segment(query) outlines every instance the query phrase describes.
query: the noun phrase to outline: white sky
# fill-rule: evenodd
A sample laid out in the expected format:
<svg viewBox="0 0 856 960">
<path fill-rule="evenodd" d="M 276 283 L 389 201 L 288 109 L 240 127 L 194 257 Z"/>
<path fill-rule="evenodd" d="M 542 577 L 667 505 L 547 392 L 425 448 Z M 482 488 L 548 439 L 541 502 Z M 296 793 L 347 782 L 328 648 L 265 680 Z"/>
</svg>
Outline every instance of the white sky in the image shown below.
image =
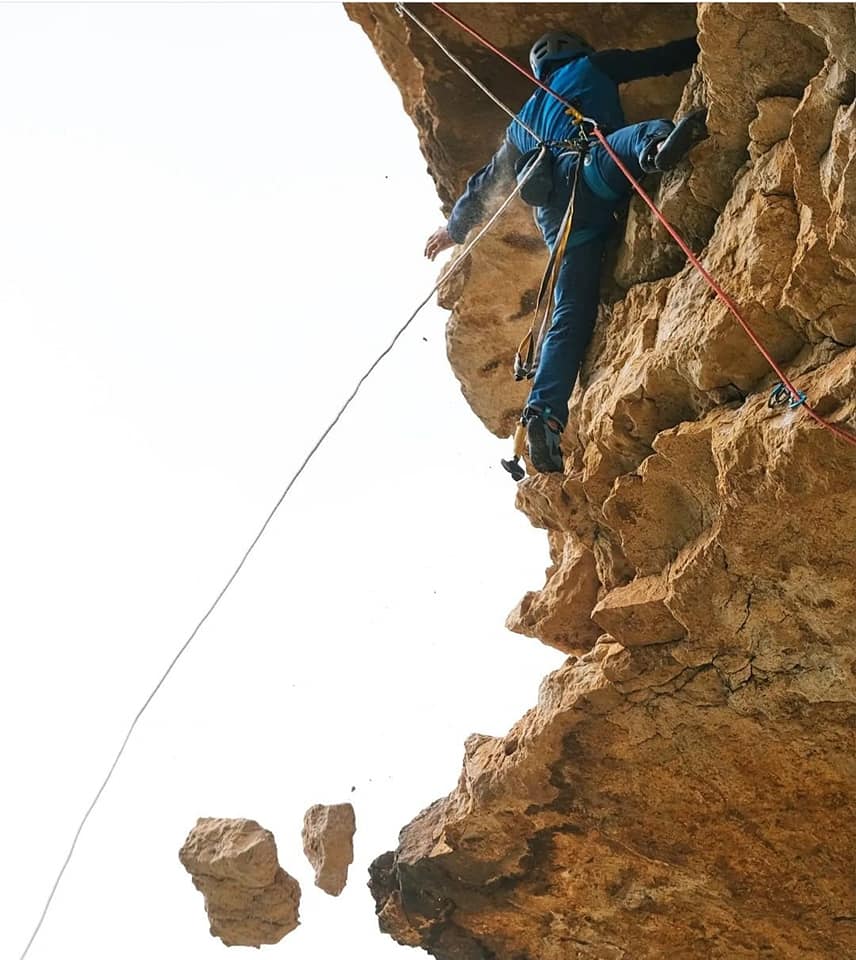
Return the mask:
<svg viewBox="0 0 856 960">
<path fill-rule="evenodd" d="M 75 830 L 129 723 L 165 666 L 221 587 L 297 465 L 369 363 L 432 285 L 438 268 L 420 258 L 425 237 L 442 221 L 413 127 L 368 41 L 337 4 L 9 4 L 0 6 L 0 383 L 3 693 L 1 704 L 4 835 L 2 957 L 17 957 L 25 945 Z M 442 311 L 427 309 L 360 395 L 294 490 L 243 573 L 151 706 L 89 824 L 30 958 L 222 958 L 226 949 L 208 934 L 202 901 L 176 856 L 197 816 L 247 816 L 275 832 L 283 866 L 302 883 L 301 927 L 268 952 L 303 960 L 399 956 L 406 950 L 377 933 L 365 869 L 419 810 L 454 787 L 468 733 L 502 734 L 535 700 L 539 680 L 562 655 L 504 631 L 503 618 L 526 589 L 541 586 L 547 542 L 513 507 L 514 485 L 497 464 L 509 447 L 488 434 L 469 411 L 445 360 Z M 299 842 L 303 811 L 314 802 L 355 804 L 359 829 L 349 887 L 337 901 L 316 890 Z"/>
</svg>

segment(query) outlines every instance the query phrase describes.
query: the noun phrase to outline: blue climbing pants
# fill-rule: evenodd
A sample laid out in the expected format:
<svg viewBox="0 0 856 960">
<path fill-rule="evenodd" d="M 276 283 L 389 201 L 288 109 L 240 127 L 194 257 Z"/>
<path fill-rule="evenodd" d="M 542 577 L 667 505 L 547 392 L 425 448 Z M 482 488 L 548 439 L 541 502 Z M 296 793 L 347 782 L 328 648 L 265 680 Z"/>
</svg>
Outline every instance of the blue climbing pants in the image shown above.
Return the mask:
<svg viewBox="0 0 856 960">
<path fill-rule="evenodd" d="M 586 155 L 576 192 L 574 225 L 556 282 L 552 323 L 543 341 L 540 360 L 526 406 L 557 420 L 563 428 L 567 423 L 569 399 L 594 329 L 599 301 L 601 263 L 608 236 L 615 223 L 615 213 L 632 192 L 633 188 L 600 143 L 595 142 Z M 606 137 L 609 144 L 636 180 L 645 175 L 639 162 L 653 144 L 667 137 L 674 126 L 668 121 L 654 120 L 625 127 Z M 559 157 L 555 166 L 554 186 L 550 204 L 536 209 L 536 221 L 551 252 L 558 240 L 559 231 L 569 200 L 578 154 L 566 153 Z"/>
</svg>

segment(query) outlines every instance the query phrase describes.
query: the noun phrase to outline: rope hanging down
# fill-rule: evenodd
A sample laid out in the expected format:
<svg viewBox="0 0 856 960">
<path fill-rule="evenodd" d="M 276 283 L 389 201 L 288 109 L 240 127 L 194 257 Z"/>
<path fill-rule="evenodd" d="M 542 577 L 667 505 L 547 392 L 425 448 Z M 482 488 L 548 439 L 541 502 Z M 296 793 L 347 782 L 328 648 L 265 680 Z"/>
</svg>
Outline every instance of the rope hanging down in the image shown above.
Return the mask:
<svg viewBox="0 0 856 960">
<path fill-rule="evenodd" d="M 357 395 L 363 385 L 386 356 L 390 354 L 400 338 L 442 285 L 446 281 L 493 226 L 523 188 L 534 171 L 534 164 L 532 172 L 524 176 L 480 231 L 453 261 L 402 326 L 397 331 L 388 345 L 371 364 L 359 380 L 332 420 L 321 434 L 289 481 L 230 576 L 212 603 L 177 652 L 133 719 L 104 779 L 78 825 L 68 852 L 54 882 L 37 923 L 19 960 L 25 959 L 43 924 L 63 876 L 71 860 L 83 829 L 111 779 L 116 768 L 140 719 L 178 662 L 233 583 L 296 482 Z"/>
<path fill-rule="evenodd" d="M 711 289 L 724 304 L 778 377 L 781 384 L 790 392 L 794 408 L 800 406 L 819 424 L 847 443 L 856 445 L 856 436 L 823 417 L 806 402 L 804 394 L 797 389 L 772 356 L 749 323 L 745 320 L 735 302 L 702 264 L 683 238 L 662 213 L 651 198 L 627 169 L 609 143 L 595 120 L 586 117 L 566 99 L 541 81 L 475 30 L 439 3 L 431 2 L 433 6 L 488 49 L 553 97 L 565 107 L 569 115 L 580 125 L 590 124 L 592 135 L 597 139 L 637 193 L 651 210 Z M 507 112 L 511 109 L 503 104 L 502 108 Z"/>
</svg>

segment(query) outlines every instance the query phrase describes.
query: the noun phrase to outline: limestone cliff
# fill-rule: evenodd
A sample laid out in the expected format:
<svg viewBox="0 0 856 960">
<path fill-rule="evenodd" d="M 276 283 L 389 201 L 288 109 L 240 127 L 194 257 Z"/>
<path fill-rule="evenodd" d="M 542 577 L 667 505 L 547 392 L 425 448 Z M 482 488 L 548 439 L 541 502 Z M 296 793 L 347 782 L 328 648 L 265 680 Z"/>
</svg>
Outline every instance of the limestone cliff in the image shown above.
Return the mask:
<svg viewBox="0 0 856 960">
<path fill-rule="evenodd" d="M 517 504 L 547 535 L 550 563 L 544 588 L 526 595 L 509 617 L 509 627 L 570 654 L 563 666 L 543 681 L 537 705 L 503 738 L 470 737 L 458 786 L 403 828 L 398 849 L 375 860 L 371 882 L 382 930 L 443 960 L 646 960 L 856 957 L 856 535 L 856 449 L 841 442 L 800 412 L 766 406 L 773 377 L 763 359 L 640 202 L 632 202 L 606 269 L 598 328 L 572 402 L 564 476 L 529 476 L 518 488 Z M 856 12 L 853 4 L 472 4 L 452 8 L 520 61 L 534 36 L 558 24 L 580 32 L 595 46 L 645 47 L 697 31 L 702 54 L 691 75 L 632 83 L 623 90 L 629 119 L 672 114 L 706 102 L 711 137 L 653 188 L 654 197 L 745 311 L 745 315 L 821 414 L 856 431 Z M 449 360 L 475 413 L 497 435 L 508 435 L 526 394 L 509 373 L 545 258 L 527 207 L 509 214 L 444 290 Z M 498 143 L 506 120 L 430 43 L 397 16 L 392 5 L 354 4 L 347 11 L 366 31 L 402 93 L 442 200 L 447 204 Z M 503 98 L 518 106 L 529 93 L 525 80 L 482 50 L 427 4 L 412 8 Z"/>
</svg>

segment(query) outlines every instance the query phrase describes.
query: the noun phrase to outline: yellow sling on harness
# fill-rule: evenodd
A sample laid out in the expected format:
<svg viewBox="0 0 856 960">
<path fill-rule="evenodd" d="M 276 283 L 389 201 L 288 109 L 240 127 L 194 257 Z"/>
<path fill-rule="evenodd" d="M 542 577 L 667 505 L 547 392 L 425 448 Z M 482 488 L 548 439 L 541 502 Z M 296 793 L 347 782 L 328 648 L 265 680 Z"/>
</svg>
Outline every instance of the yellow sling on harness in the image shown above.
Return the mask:
<svg viewBox="0 0 856 960">
<path fill-rule="evenodd" d="M 540 284 L 533 313 L 533 323 L 518 348 L 514 363 L 514 375 L 516 380 L 530 379 L 534 376 L 538 366 L 544 339 L 549 328 L 553 313 L 555 289 L 559 272 L 567 249 L 568 240 L 573 229 L 576 193 L 585 151 L 580 150 L 579 159 L 575 167 L 569 202 L 561 224 L 557 241 L 553 248 Z M 543 314 L 536 337 L 535 326 L 543 305 Z"/>
<path fill-rule="evenodd" d="M 559 271 L 567 249 L 568 240 L 573 229 L 576 193 L 585 153 L 585 143 L 573 145 L 580 155 L 575 167 L 569 202 L 561 223 L 557 242 L 553 248 L 540 284 L 533 313 L 533 323 L 518 348 L 514 363 L 515 380 L 532 379 L 539 364 L 544 339 L 551 323 L 554 306 L 554 295 Z M 502 467 L 518 482 L 524 478 L 525 470 L 520 464 L 526 445 L 526 419 L 522 415 L 516 426 L 513 441 L 513 453 L 510 460 L 501 459 Z M 543 304 L 544 310 L 536 338 L 534 327 Z"/>
</svg>

